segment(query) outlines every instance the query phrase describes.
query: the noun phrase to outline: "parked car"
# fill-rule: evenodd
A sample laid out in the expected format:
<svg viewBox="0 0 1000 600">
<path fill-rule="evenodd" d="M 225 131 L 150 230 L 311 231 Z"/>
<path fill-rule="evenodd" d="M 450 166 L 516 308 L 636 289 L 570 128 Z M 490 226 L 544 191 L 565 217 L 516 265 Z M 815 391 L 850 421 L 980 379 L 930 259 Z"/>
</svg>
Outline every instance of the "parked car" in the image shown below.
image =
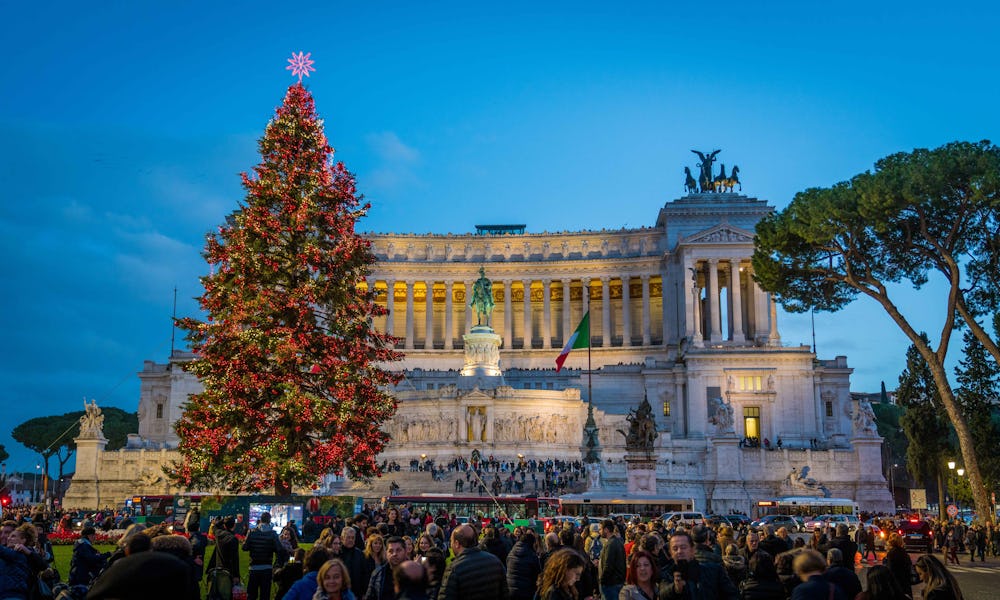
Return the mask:
<svg viewBox="0 0 1000 600">
<path fill-rule="evenodd" d="M 580 518 L 575 516 L 560 516 L 546 517 L 542 519 L 544 531 L 547 532 L 554 530 L 559 531 L 562 527 L 563 523 L 568 522 L 573 524 L 578 530 L 580 527 L 582 522 Z"/>
<path fill-rule="evenodd" d="M 742 525 L 751 525 L 751 519 L 747 515 L 739 513 L 730 514 L 724 515 L 734 527 L 738 527 Z"/>
<path fill-rule="evenodd" d="M 904 547 L 908 550 L 922 551 L 926 553 L 931 553 L 933 546 L 933 533 L 928 523 L 920 519 L 915 518 L 911 518 L 900 521 L 897 526 L 897 532 L 902 538 L 904 543 Z"/>
<path fill-rule="evenodd" d="M 704 513 L 698 512 L 672 512 L 661 515 L 661 519 L 665 522 L 673 526 L 679 525 L 683 525 L 687 527 L 693 527 L 699 525 L 706 525 L 707 523 Z"/>
<path fill-rule="evenodd" d="M 751 527 L 759 528 L 765 525 L 770 525 L 776 531 L 783 526 L 790 532 L 800 532 L 800 523 L 792 515 L 767 515 L 758 520 L 751 523 Z"/>
</svg>

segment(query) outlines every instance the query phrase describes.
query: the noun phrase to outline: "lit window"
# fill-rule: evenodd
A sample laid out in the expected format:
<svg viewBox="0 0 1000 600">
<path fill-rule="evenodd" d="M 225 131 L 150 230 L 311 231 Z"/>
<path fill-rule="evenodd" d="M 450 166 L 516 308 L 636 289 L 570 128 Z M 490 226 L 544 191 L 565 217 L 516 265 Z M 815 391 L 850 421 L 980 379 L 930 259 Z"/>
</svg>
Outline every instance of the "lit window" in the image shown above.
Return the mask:
<svg viewBox="0 0 1000 600">
<path fill-rule="evenodd" d="M 756 406 L 749 406 L 743 408 L 744 425 L 745 437 L 752 438 L 759 438 L 761 429 L 760 424 L 760 407 Z"/>
<path fill-rule="evenodd" d="M 663 416 L 665 417 L 669 417 L 671 412 L 671 405 L 670 401 L 664 401 L 663 404 Z"/>
</svg>

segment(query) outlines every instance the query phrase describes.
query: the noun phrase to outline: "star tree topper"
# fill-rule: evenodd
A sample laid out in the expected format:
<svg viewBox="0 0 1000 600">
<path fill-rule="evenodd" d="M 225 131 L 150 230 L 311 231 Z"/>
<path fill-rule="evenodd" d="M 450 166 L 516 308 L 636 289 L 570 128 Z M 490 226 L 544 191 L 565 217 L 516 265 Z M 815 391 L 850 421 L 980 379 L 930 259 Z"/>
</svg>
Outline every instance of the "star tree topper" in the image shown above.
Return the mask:
<svg viewBox="0 0 1000 600">
<path fill-rule="evenodd" d="M 292 71 L 292 76 L 297 76 L 300 84 L 303 76 L 309 77 L 309 71 L 316 71 L 312 66 L 315 62 L 310 58 L 312 53 L 302 53 L 301 50 L 298 54 L 293 52 L 292 58 L 288 59 L 289 65 L 285 69 Z"/>
</svg>

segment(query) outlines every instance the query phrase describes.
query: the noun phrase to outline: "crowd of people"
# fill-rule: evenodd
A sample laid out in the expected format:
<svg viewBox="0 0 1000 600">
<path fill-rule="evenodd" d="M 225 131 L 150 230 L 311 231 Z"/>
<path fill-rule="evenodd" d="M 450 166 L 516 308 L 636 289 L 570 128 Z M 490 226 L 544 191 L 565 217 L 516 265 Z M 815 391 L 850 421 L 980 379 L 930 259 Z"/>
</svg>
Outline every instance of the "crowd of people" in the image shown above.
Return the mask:
<svg viewBox="0 0 1000 600">
<path fill-rule="evenodd" d="M 391 505 L 366 510 L 348 518 L 307 519 L 300 531 L 292 521 L 279 530 L 263 512 L 252 528 L 239 516 L 214 519 L 204 533 L 196 510 L 182 521 L 152 526 L 129 524 L 112 552 L 99 552 L 95 543 L 99 525 L 128 523 L 122 514 L 94 515 L 81 528 L 65 583 L 56 571 L 48 535 L 66 524 L 59 514 L 16 512 L 0 528 L 0 599 L 30 600 L 51 598 L 229 600 L 243 590 L 249 600 L 408 600 L 417 599 L 470 600 L 905 600 L 913 597 L 914 583 L 922 582 L 922 600 L 963 600 L 961 590 L 945 564 L 933 554 L 922 555 L 913 564 L 900 536 L 891 532 L 881 562 L 864 527 L 853 534 L 842 524 L 830 529 L 819 527 L 808 539 L 790 536 L 785 528 L 718 525 L 689 527 L 667 522 L 614 519 L 562 521 L 542 536 L 532 527 L 510 527 L 494 521 L 463 523 L 443 511 L 433 514 Z M 967 527 L 954 522 L 939 524 L 935 539 L 964 540 L 979 558 L 998 550 L 990 541 L 997 532 L 991 527 Z M 860 553 L 861 561 L 874 557 L 863 587 L 854 567 Z M 941 548 L 947 557 L 952 550 L 946 540 Z M 249 568 L 241 567 L 241 554 L 248 558 Z"/>
</svg>

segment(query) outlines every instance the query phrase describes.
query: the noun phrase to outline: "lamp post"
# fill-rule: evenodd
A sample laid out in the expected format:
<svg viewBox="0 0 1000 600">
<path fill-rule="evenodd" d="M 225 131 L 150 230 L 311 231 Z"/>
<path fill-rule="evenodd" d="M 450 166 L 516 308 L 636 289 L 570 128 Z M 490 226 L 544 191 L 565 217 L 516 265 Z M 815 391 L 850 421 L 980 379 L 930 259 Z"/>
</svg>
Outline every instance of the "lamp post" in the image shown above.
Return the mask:
<svg viewBox="0 0 1000 600">
<path fill-rule="evenodd" d="M 896 495 L 894 481 L 894 472 L 898 465 L 898 464 L 893 463 L 890 468 L 890 490 L 892 497 L 894 506 L 893 508 L 894 513 L 898 504 L 896 500 Z"/>
<path fill-rule="evenodd" d="M 32 502 L 36 502 L 36 492 L 37 488 L 38 476 L 41 466 L 39 463 L 36 463 L 36 471 L 35 476 L 33 479 Z"/>
</svg>

